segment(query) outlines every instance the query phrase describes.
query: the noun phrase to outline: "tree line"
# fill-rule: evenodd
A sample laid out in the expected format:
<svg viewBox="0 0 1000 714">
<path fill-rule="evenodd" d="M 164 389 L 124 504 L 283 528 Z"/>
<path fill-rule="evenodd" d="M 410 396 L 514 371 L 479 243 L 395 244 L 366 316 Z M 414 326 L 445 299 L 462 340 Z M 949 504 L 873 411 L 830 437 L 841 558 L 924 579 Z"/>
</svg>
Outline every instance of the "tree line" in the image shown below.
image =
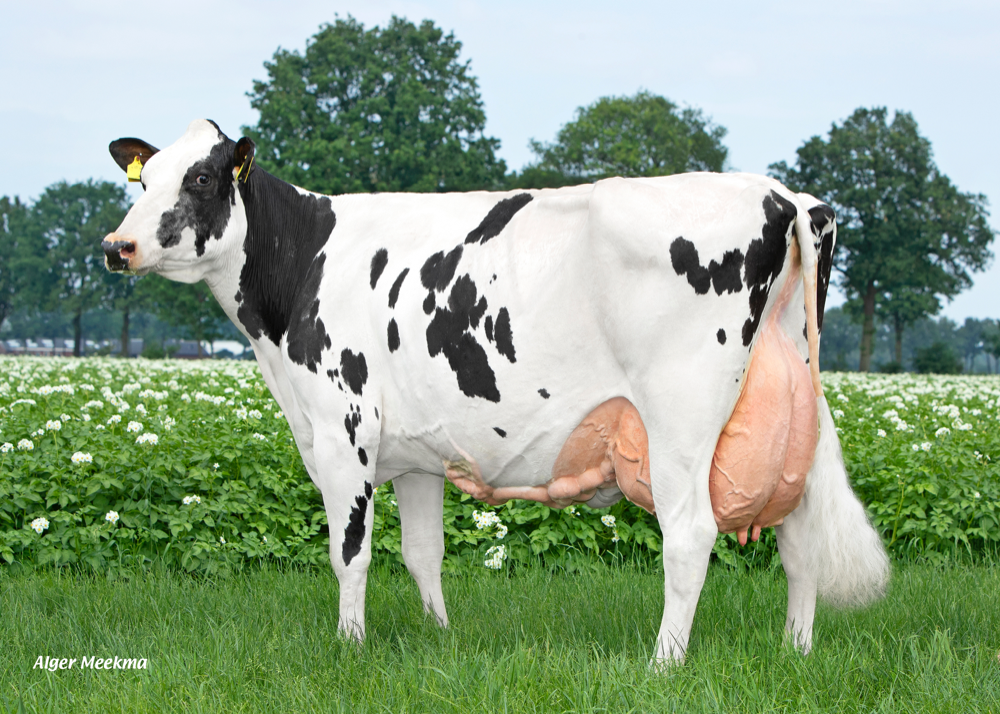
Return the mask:
<svg viewBox="0 0 1000 714">
<path fill-rule="evenodd" d="M 699 111 L 643 90 L 631 96 L 605 96 L 577 110 L 550 142 L 531 141 L 534 160 L 520 171 L 510 171 L 498 154 L 500 140 L 485 135 L 486 113 L 469 60 L 460 61 L 461 42 L 427 19 L 418 25 L 395 16 L 383 27 L 366 28 L 351 16 L 320 27 L 302 52 L 279 49 L 265 65 L 266 79 L 254 81 L 248 97 L 260 120 L 241 131 L 256 142 L 258 164 L 285 181 L 322 193 L 393 191 L 427 192 L 543 188 L 591 182 L 612 176 L 659 176 L 691 171 L 724 171 L 727 167 L 726 130 Z M 770 174 L 794 190 L 809 192 L 833 206 L 838 212 L 838 247 L 834 257 L 835 282 L 848 296 L 843 315 L 861 326 L 858 369 L 870 371 L 880 327 L 892 325 L 895 363 L 903 365 L 904 332 L 939 312 L 941 304 L 972 284 L 972 274 L 987 267 L 993 237 L 985 195 L 961 192 L 935 165 L 930 144 L 909 112 L 861 107 L 827 133 L 803 142 L 792 165 L 780 160 L 769 167 Z M 202 341 L 222 334 L 226 320 L 203 284 L 187 287 L 151 276 L 139 279 L 106 274 L 98 245 L 103 235 L 114 230 L 129 207 L 124 189 L 108 182 L 54 183 L 33 203 L 0 197 L 0 327 L 12 315 L 40 315 L 47 310 L 70 314 L 79 355 L 84 313 L 96 309 L 121 313 L 123 345 L 128 335 L 130 314 L 151 313 Z"/>
</svg>

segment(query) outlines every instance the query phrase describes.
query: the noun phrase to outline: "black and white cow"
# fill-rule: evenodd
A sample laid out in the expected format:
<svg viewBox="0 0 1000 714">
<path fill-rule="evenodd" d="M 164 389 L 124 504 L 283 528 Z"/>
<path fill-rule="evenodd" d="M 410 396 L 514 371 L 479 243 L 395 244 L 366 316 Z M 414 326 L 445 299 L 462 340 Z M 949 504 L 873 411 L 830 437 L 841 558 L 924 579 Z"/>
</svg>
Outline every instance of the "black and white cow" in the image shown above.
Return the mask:
<svg viewBox="0 0 1000 714">
<path fill-rule="evenodd" d="M 428 611 L 447 626 L 440 581 L 444 479 L 490 503 L 529 497 L 557 507 L 579 502 L 603 508 L 625 496 L 657 515 L 664 537 L 665 603 L 654 659 L 682 660 L 716 534 L 724 526 L 741 534 L 777 523 L 779 548 L 789 584 L 788 631 L 802 651 L 809 651 L 817 589 L 835 603 L 862 603 L 882 592 L 888 565 L 881 543 L 848 485 L 835 429 L 818 380 L 818 331 L 835 232 L 832 210 L 763 176 L 694 174 L 652 179 L 611 179 L 579 187 L 513 193 L 318 195 L 286 184 L 254 166 L 251 140 L 231 141 L 212 121 L 196 120 L 178 141 L 162 152 L 137 139 L 119 139 L 109 147 L 119 166 L 140 177 L 145 191 L 104 246 L 108 269 L 206 284 L 254 348 L 263 377 L 286 414 L 310 476 L 323 495 L 331 533 L 331 561 L 340 585 L 340 629 L 362 640 L 374 487 L 394 479 L 403 532 L 403 555 Z M 763 490 L 747 487 L 769 460 L 778 466 Z M 725 460 L 744 453 L 752 468 L 741 474 Z M 791 474 L 792 452 L 803 466 Z"/>
</svg>

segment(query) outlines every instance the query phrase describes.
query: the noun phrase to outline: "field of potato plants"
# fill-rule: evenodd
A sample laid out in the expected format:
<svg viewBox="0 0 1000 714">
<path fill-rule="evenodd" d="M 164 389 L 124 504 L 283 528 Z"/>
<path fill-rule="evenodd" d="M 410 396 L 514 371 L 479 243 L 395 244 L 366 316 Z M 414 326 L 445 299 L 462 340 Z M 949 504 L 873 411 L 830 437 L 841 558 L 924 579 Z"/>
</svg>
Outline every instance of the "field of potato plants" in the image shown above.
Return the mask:
<svg viewBox="0 0 1000 714">
<path fill-rule="evenodd" d="M 321 498 L 304 470 L 285 418 L 267 391 L 254 362 L 0 358 L 0 564 L 78 564 L 98 571 L 156 563 L 209 574 L 259 561 L 328 566 L 328 533 Z M 828 373 L 824 380 L 854 486 L 895 559 L 938 562 L 996 552 L 1000 537 L 1000 377 L 951 377 Z M 535 503 L 510 503 L 493 509 L 448 486 L 445 505 L 446 569 L 481 568 L 503 569 L 540 560 L 570 570 L 595 568 L 600 561 L 655 559 L 662 545 L 654 518 L 623 501 L 605 512 L 581 508 L 554 511 Z M 373 547 L 377 559 L 400 560 L 399 520 L 390 483 L 376 490 Z M 732 536 L 720 536 L 714 552 L 720 561 L 735 567 L 771 566 L 777 557 L 770 531 L 755 545 L 741 550 Z"/>
</svg>

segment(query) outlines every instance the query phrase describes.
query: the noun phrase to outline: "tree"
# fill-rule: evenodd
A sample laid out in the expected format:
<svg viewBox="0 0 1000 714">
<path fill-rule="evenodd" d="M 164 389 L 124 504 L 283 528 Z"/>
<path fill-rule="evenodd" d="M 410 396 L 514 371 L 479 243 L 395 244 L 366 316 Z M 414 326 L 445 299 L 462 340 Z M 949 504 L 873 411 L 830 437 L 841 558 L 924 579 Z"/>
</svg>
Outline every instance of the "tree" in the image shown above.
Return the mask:
<svg viewBox="0 0 1000 714">
<path fill-rule="evenodd" d="M 880 295 L 886 308 L 897 295 L 908 304 L 896 310 L 901 316 L 916 305 L 910 298 L 919 294 L 950 298 L 972 284 L 970 273 L 984 269 L 991 255 L 989 245 L 995 236 L 987 221 L 988 215 L 986 196 L 960 192 L 933 162 L 930 142 L 919 134 L 916 120 L 907 112 L 897 111 L 890 123 L 886 108 L 858 109 L 840 125 L 832 124 L 827 140 L 816 135 L 799 147 L 794 168 L 782 161 L 770 166 L 771 174 L 796 191 L 808 192 L 832 205 L 838 214 L 838 241 L 834 264 L 840 275 L 839 283 L 849 299 L 860 303 L 863 326 L 860 353 L 860 371 L 870 371 L 876 307 Z M 916 306 L 933 307 L 933 302 L 924 298 Z"/>
<path fill-rule="evenodd" d="M 328 193 L 387 191 L 434 191 L 467 190 L 497 187 L 503 180 L 506 164 L 495 156 L 500 140 L 484 136 L 485 114 L 470 63 L 458 61 L 461 43 L 426 19 L 419 27 L 394 15 L 386 27 L 367 30 L 351 16 L 322 26 L 307 44 L 305 54 L 279 49 L 267 63 L 268 81 L 255 81 L 249 98 L 261 115 L 256 127 L 244 127 L 244 133 L 257 143 L 257 162 L 278 177 L 305 188 Z"/>
<path fill-rule="evenodd" d="M 922 374 L 958 374 L 962 372 L 962 364 L 955 356 L 950 347 L 943 342 L 935 342 L 931 346 L 918 350 L 914 361 L 914 365 L 917 371 Z"/>
<path fill-rule="evenodd" d="M 700 110 L 692 108 L 681 109 L 664 97 L 641 91 L 631 97 L 603 97 L 590 105 L 576 109 L 575 118 L 560 129 L 553 144 L 543 144 L 533 140 L 530 146 L 538 158 L 538 164 L 523 171 L 524 176 L 533 171 L 565 176 L 565 183 L 593 181 L 610 176 L 660 176 L 692 171 L 722 171 L 729 151 L 721 142 L 727 131 L 705 118 Z"/>
<path fill-rule="evenodd" d="M 7 320 L 17 308 L 26 305 L 25 292 L 29 287 L 39 285 L 43 282 L 44 248 L 38 242 L 32 241 L 30 228 L 31 214 L 29 206 L 21 202 L 18 197 L 10 198 L 4 195 L 0 200 L 0 327 Z"/>
<path fill-rule="evenodd" d="M 111 289 L 111 280 L 118 276 L 110 276 L 104 268 L 104 256 L 100 248 L 101 239 L 119 226 L 128 210 L 129 204 L 124 188 L 109 182 L 88 181 L 72 184 L 61 182 L 48 187 L 32 207 L 33 227 L 38 243 L 48 248 L 50 284 L 45 302 L 73 315 L 74 339 L 74 356 L 82 355 L 82 314 L 105 299 Z"/>
</svg>

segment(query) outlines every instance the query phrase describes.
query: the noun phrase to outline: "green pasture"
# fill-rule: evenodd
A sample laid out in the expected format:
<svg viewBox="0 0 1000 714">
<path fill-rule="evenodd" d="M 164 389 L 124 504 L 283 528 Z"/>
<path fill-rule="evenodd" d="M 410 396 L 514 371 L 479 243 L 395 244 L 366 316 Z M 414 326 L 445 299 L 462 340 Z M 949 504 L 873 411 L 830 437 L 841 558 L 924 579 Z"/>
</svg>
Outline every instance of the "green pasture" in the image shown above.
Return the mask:
<svg viewBox="0 0 1000 714">
<path fill-rule="evenodd" d="M 887 598 L 863 611 L 845 612 L 819 607 L 814 651 L 804 658 L 782 643 L 786 589 L 780 569 L 744 572 L 713 565 L 697 611 L 687 663 L 659 674 L 648 667 L 662 607 L 662 575 L 640 566 L 611 567 L 581 575 L 529 567 L 508 578 L 482 568 L 444 577 L 452 626 L 443 631 L 422 613 L 416 588 L 401 567 L 374 566 L 368 589 L 368 640 L 359 647 L 337 637 L 337 584 L 330 571 L 260 568 L 236 575 L 196 577 L 157 568 L 110 577 L 50 569 L 0 573 L 0 712 L 441 712 L 755 712 L 1000 712 L 1000 606 L 1000 571 L 992 564 L 966 566 L 897 565 Z M 87 656 L 146 657 L 149 668 L 141 671 L 43 671 L 31 668 L 40 655 L 68 658 Z"/>
</svg>

